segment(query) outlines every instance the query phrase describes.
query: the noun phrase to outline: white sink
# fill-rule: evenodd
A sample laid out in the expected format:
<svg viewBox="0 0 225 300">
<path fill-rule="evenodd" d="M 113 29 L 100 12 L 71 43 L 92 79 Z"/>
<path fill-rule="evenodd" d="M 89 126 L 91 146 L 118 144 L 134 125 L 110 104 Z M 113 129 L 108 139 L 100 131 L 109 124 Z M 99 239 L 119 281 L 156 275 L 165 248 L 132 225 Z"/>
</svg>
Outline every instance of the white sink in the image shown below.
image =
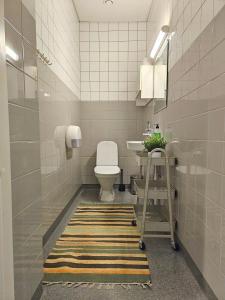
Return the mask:
<svg viewBox="0 0 225 300">
<path fill-rule="evenodd" d="M 133 151 L 143 151 L 145 149 L 144 146 L 144 142 L 142 141 L 127 141 L 127 149 Z"/>
</svg>

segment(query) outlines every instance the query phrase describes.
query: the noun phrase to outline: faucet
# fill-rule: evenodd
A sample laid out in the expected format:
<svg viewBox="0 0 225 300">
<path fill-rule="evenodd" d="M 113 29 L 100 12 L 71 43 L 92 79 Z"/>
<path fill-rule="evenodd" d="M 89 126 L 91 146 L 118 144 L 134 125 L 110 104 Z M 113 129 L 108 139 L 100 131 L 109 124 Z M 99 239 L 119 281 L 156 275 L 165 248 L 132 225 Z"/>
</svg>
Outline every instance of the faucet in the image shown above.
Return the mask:
<svg viewBox="0 0 225 300">
<path fill-rule="evenodd" d="M 148 121 L 147 124 L 147 129 L 146 127 L 144 134 L 143 132 L 143 136 L 148 137 L 152 135 L 154 131 L 153 127 L 152 129 L 151 126 L 150 121 Z"/>
</svg>

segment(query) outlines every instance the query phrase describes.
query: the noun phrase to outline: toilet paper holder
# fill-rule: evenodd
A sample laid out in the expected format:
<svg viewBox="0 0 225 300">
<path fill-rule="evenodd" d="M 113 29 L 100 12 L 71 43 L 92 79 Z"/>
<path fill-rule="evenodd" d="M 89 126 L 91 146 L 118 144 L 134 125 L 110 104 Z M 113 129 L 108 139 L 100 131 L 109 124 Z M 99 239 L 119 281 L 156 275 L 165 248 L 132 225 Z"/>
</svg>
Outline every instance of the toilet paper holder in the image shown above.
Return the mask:
<svg viewBox="0 0 225 300">
<path fill-rule="evenodd" d="M 79 126 L 78 126 L 71 125 L 67 127 L 66 134 L 66 145 L 68 149 L 79 148 L 81 147 L 81 143 L 82 137 L 81 130 Z"/>
</svg>

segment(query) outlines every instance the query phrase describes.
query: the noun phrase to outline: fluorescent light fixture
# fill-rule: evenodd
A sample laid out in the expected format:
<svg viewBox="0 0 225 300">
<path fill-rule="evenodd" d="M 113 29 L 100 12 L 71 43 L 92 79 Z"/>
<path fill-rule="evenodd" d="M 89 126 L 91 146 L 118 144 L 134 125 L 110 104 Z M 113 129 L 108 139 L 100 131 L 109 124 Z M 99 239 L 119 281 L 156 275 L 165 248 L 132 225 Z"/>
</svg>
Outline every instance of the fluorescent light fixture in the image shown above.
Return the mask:
<svg viewBox="0 0 225 300">
<path fill-rule="evenodd" d="M 45 92 L 44 95 L 44 97 L 50 97 L 51 95 L 49 93 Z"/>
<path fill-rule="evenodd" d="M 155 58 L 163 42 L 164 41 L 167 34 L 165 32 L 161 31 L 160 32 L 158 36 L 154 45 L 150 54 L 150 56 L 152 59 L 156 59 Z"/>
<path fill-rule="evenodd" d="M 157 53 L 156 57 L 155 55 L 155 59 L 156 61 L 159 57 L 160 58 L 168 44 L 167 43 L 167 39 L 165 39 L 161 47 Z"/>
<path fill-rule="evenodd" d="M 18 61 L 19 60 L 19 56 L 14 50 L 7 46 L 6 47 L 6 53 L 9 57 L 15 61 Z"/>
<path fill-rule="evenodd" d="M 165 25 L 165 27 L 164 25 L 159 33 L 155 43 L 150 54 L 150 57 L 153 59 L 155 59 L 156 56 L 164 42 L 169 33 L 169 26 Z"/>
</svg>

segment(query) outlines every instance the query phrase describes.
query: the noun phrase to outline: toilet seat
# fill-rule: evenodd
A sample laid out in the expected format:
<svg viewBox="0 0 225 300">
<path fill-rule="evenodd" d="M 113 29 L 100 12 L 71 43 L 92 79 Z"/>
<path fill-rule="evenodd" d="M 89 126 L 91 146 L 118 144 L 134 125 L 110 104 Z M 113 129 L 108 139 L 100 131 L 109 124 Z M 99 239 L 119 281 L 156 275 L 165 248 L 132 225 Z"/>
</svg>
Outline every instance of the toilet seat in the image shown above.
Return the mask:
<svg viewBox="0 0 225 300">
<path fill-rule="evenodd" d="M 96 175 L 106 175 L 104 176 L 109 175 L 109 176 L 112 175 L 118 175 L 120 172 L 120 168 L 117 166 L 96 166 L 94 170 Z"/>
</svg>

